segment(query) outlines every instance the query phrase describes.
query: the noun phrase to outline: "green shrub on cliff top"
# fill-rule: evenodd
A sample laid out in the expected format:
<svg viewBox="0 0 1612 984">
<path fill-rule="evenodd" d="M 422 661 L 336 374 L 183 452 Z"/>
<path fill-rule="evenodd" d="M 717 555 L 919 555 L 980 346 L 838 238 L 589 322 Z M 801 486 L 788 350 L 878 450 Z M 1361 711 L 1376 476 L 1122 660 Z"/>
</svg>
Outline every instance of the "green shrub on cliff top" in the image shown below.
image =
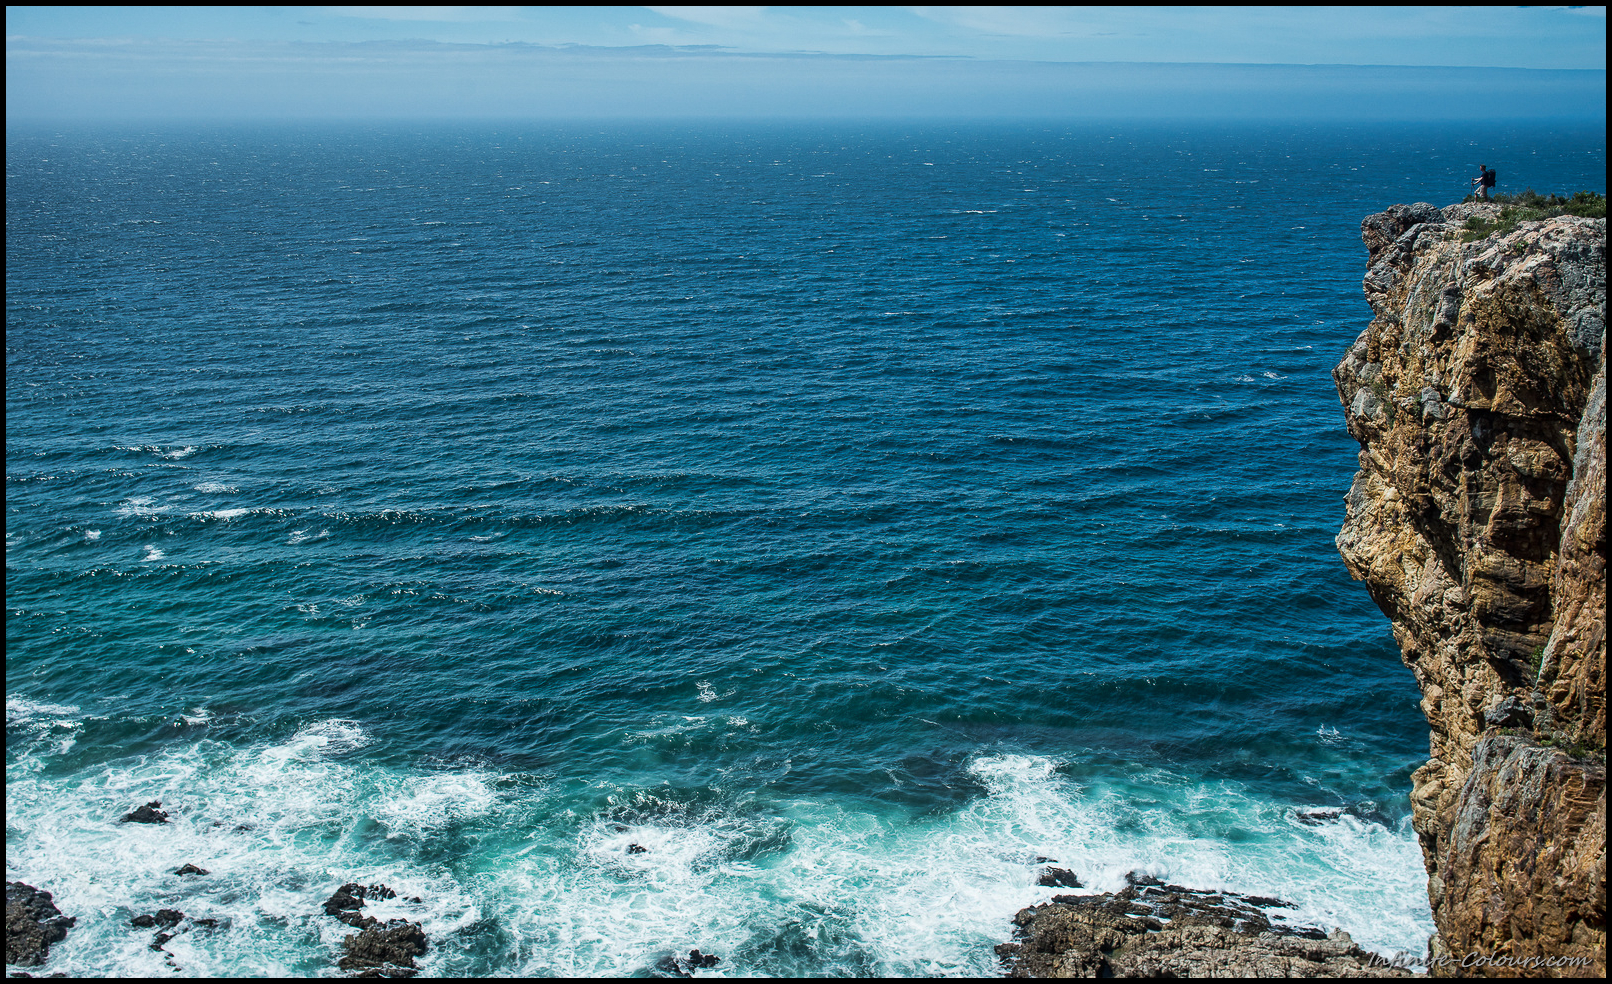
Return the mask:
<svg viewBox="0 0 1612 984">
<path fill-rule="evenodd" d="M 1504 233 L 1513 230 L 1521 222 L 1566 215 L 1599 218 L 1606 217 L 1606 195 L 1585 191 L 1577 192 L 1570 198 L 1564 198 L 1555 194 L 1541 195 L 1528 188 L 1519 195 L 1495 195 L 1492 201 L 1502 206 L 1498 219 L 1490 221 L 1475 216 L 1467 220 L 1462 238 L 1467 243 L 1497 232 Z M 1478 201 L 1475 197 L 1469 195 L 1465 201 Z"/>
</svg>

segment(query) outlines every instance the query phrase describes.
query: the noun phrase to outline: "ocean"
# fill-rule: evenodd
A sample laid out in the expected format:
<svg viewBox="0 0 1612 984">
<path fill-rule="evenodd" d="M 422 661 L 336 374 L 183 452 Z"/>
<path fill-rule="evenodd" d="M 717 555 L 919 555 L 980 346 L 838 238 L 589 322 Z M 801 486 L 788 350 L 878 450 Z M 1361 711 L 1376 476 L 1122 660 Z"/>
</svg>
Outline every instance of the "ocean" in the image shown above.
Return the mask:
<svg viewBox="0 0 1612 984">
<path fill-rule="evenodd" d="M 693 947 L 721 958 L 700 976 L 993 976 L 1016 909 L 1072 890 L 1036 885 L 1047 863 L 1072 869 L 1089 891 L 1118 889 L 1129 873 L 1286 899 L 1291 921 L 1345 928 L 1368 949 L 1422 953 L 1432 926 L 1407 794 L 1428 735 L 1389 627 L 1333 548 L 1356 458 L 1329 372 L 1367 321 L 1359 219 L 1400 201 L 1458 202 L 1480 162 L 1498 168 L 1501 191 L 1605 189 L 1605 127 L 826 122 L 12 127 L 7 132 L 7 877 L 47 889 L 78 923 L 42 969 L 89 976 L 331 975 L 349 931 L 320 907 L 342 882 L 385 883 L 400 895 L 365 911 L 420 921 L 430 938 L 425 976 L 644 976 Z M 161 907 L 189 917 L 160 951 L 129 919 Z M 167 825 L 117 822 L 146 801 L 161 801 Z"/>
</svg>

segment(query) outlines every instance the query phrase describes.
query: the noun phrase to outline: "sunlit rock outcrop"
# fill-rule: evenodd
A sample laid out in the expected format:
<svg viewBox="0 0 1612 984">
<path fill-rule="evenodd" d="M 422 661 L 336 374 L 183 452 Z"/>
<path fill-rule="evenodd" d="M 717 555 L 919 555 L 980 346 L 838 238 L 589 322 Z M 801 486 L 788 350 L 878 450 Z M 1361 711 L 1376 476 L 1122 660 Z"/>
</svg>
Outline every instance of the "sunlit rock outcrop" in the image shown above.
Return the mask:
<svg viewBox="0 0 1612 984">
<path fill-rule="evenodd" d="M 1568 217 L 1529 222 L 1475 241 L 1463 242 L 1462 219 L 1488 207 L 1394 206 L 1362 222 L 1370 257 L 1363 288 L 1376 316 L 1334 372 L 1350 431 L 1362 448 L 1337 546 L 1387 616 L 1420 689 L 1431 732 L 1430 759 L 1414 775 L 1413 822 L 1422 844 L 1437 929 L 1433 953 L 1470 965 L 1459 973 L 1600 976 L 1605 973 L 1605 220 Z"/>
</svg>

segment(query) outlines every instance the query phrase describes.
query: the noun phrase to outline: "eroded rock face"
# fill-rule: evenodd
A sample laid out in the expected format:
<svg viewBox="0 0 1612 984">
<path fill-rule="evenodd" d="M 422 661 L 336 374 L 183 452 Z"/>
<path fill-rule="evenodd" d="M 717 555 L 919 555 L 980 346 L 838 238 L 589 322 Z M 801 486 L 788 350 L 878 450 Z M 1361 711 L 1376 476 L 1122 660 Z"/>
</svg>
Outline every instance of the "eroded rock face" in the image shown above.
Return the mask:
<svg viewBox="0 0 1612 984">
<path fill-rule="evenodd" d="M 1011 977 L 1246 977 L 1287 978 L 1324 977 L 1408 977 L 1416 975 L 1358 948 L 1346 933 L 1284 927 L 1273 922 L 1265 910 L 1286 905 L 1278 900 L 1199 891 L 1172 885 L 1133 885 L 1119 892 L 1085 897 L 1057 896 L 1051 904 L 1026 908 L 1015 917 L 1018 940 L 996 947 Z"/>
<path fill-rule="evenodd" d="M 1413 775 L 1413 822 L 1422 844 L 1438 935 L 1433 953 L 1460 961 L 1471 952 L 1519 958 L 1583 958 L 1590 965 L 1553 970 L 1599 977 L 1605 971 L 1605 220 L 1566 217 L 1529 223 L 1476 242 L 1461 243 L 1462 209 L 1398 205 L 1361 223 L 1370 258 L 1363 288 L 1376 316 L 1334 372 L 1350 431 L 1363 448 L 1337 544 L 1351 572 L 1390 618 L 1405 661 L 1415 676 L 1431 731 L 1430 760 Z"/>
</svg>

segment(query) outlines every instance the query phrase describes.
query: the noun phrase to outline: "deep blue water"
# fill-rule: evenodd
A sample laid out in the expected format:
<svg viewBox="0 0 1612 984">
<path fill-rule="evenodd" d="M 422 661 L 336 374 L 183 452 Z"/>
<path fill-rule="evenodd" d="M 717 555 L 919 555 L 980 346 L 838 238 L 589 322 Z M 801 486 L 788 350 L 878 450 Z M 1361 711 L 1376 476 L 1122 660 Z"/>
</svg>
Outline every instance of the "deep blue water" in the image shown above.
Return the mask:
<svg viewBox="0 0 1612 984">
<path fill-rule="evenodd" d="M 1366 321 L 1359 219 L 1398 201 L 1456 202 L 1479 160 L 1498 167 L 1502 191 L 1604 189 L 1604 129 L 842 124 L 303 127 L 7 131 L 7 876 L 50 889 L 79 924 L 45 969 L 90 975 L 328 974 L 347 930 L 319 908 L 342 881 L 384 882 L 423 902 L 391 904 L 431 934 L 426 974 L 635 974 L 690 946 L 723 956 L 717 975 L 990 975 L 1014 910 L 1066 890 L 1035 887 L 1040 858 L 1053 858 L 1104 890 L 1138 867 L 1180 882 L 1276 895 L 1377 950 L 1422 950 L 1431 925 L 1406 794 L 1427 733 L 1386 623 L 1332 547 L 1355 457 L 1328 373 Z M 128 917 L 166 905 L 221 925 L 187 928 L 158 954 Z M 153 798 L 174 814 L 168 826 L 118 825 L 118 815 Z M 1295 808 L 1351 807 L 1336 823 L 1301 824 Z"/>
</svg>

